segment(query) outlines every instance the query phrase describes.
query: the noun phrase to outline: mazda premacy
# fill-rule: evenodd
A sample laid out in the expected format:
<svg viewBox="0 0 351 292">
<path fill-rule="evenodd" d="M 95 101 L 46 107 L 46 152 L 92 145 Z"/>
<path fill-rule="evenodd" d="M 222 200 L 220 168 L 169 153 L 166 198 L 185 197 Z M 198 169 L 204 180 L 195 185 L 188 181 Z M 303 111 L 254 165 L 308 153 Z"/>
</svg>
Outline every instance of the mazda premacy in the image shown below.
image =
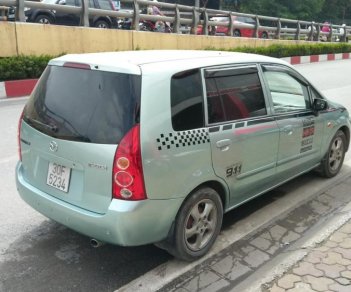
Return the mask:
<svg viewBox="0 0 351 292">
<path fill-rule="evenodd" d="M 90 238 L 93 244 L 107 243 L 125 246 L 134 246 L 152 243 L 167 250 L 178 258 L 190 261 L 203 256 L 211 247 L 220 231 L 224 213 L 308 171 L 316 170 L 325 177 L 333 177 L 340 171 L 350 141 L 350 120 L 347 110 L 342 106 L 326 99 L 310 82 L 284 61 L 259 55 L 209 51 L 134 51 L 122 52 L 65 55 L 50 61 L 25 107 L 19 122 L 19 133 L 18 137 L 20 158 L 16 171 L 17 188 L 24 201 L 44 215 Z"/>
</svg>

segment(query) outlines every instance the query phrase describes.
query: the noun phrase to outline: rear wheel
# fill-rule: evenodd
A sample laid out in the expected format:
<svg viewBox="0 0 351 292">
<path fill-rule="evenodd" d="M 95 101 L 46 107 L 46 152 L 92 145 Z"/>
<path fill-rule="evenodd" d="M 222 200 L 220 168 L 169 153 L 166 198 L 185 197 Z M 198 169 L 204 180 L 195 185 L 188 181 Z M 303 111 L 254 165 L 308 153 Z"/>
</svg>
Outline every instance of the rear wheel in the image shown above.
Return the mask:
<svg viewBox="0 0 351 292">
<path fill-rule="evenodd" d="M 322 176 L 330 178 L 333 177 L 338 174 L 342 166 L 345 154 L 346 148 L 346 138 L 344 133 L 340 130 L 335 134 L 335 135 L 332 140 L 329 147 L 328 151 L 322 162 L 321 167 L 321 172 Z"/>
<path fill-rule="evenodd" d="M 40 15 L 36 17 L 35 20 L 36 23 L 48 24 L 52 24 L 53 22 L 52 18 L 50 16 L 46 15 Z"/>
<path fill-rule="evenodd" d="M 103 20 L 99 20 L 95 22 L 94 26 L 98 28 L 106 28 L 104 29 L 110 28 L 110 25 L 107 21 Z"/>
<path fill-rule="evenodd" d="M 178 258 L 187 261 L 193 261 L 205 255 L 212 246 L 216 239 L 220 231 L 223 217 L 223 208 L 221 199 L 216 191 L 208 187 L 204 187 L 197 190 L 187 199 L 181 208 L 177 216 L 175 224 L 173 247 L 168 251 Z"/>
</svg>

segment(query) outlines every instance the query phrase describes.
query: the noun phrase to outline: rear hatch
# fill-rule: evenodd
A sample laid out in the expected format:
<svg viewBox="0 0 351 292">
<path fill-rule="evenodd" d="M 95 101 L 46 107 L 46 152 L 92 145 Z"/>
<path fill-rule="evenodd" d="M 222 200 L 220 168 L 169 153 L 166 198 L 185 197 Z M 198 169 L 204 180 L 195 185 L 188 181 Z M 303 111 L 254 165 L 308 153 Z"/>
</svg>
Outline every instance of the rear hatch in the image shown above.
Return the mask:
<svg viewBox="0 0 351 292">
<path fill-rule="evenodd" d="M 91 70 L 89 65 L 74 64 L 70 63 L 66 66 L 48 66 L 42 76 L 24 110 L 23 119 L 20 135 L 21 140 L 23 173 L 24 179 L 34 187 L 56 198 L 82 208 L 101 214 L 106 212 L 112 198 L 112 169 L 115 152 L 119 142 L 132 126 L 139 121 L 140 96 L 141 88 L 141 76 L 129 74 Z"/>
</svg>

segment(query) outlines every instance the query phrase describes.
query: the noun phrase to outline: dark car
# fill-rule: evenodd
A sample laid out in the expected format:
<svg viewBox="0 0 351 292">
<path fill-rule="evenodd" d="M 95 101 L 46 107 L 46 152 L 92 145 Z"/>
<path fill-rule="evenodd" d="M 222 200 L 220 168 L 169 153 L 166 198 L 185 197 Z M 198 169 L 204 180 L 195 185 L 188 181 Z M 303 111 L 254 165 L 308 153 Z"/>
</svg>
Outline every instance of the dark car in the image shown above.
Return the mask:
<svg viewBox="0 0 351 292">
<path fill-rule="evenodd" d="M 55 24 L 73 26 L 78 26 L 80 23 L 80 16 L 76 14 L 72 14 L 65 12 L 60 12 L 56 10 L 46 9 L 41 9 L 25 8 L 26 21 L 30 22 L 48 24 Z M 112 17 L 106 16 L 96 16 L 90 15 L 89 20 L 89 25 L 93 27 L 108 28 L 117 27 L 117 19 Z M 116 10 L 114 3 L 110 0 L 89 0 L 89 7 L 91 8 L 107 10 Z M 42 3 L 49 4 L 53 4 L 74 6 L 79 7 L 82 5 L 80 0 L 43 0 Z"/>
</svg>

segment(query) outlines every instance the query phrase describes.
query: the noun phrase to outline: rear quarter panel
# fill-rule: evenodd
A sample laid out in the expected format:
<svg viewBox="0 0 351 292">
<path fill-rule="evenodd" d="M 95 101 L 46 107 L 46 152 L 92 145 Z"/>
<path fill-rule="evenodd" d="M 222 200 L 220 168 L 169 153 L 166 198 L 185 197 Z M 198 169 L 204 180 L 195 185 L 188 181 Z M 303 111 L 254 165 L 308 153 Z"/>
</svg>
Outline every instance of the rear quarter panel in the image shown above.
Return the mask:
<svg viewBox="0 0 351 292">
<path fill-rule="evenodd" d="M 178 72 L 171 72 L 165 73 L 164 69 L 151 66 L 143 66 L 141 109 L 141 145 L 144 176 L 147 195 L 149 199 L 161 199 L 184 198 L 199 185 L 210 180 L 217 180 L 226 188 L 225 183 L 215 176 L 212 166 L 211 151 L 209 140 L 208 129 L 204 128 L 187 131 L 174 131 L 172 126 L 171 117 L 170 86 L 170 82 L 172 75 Z"/>
</svg>

